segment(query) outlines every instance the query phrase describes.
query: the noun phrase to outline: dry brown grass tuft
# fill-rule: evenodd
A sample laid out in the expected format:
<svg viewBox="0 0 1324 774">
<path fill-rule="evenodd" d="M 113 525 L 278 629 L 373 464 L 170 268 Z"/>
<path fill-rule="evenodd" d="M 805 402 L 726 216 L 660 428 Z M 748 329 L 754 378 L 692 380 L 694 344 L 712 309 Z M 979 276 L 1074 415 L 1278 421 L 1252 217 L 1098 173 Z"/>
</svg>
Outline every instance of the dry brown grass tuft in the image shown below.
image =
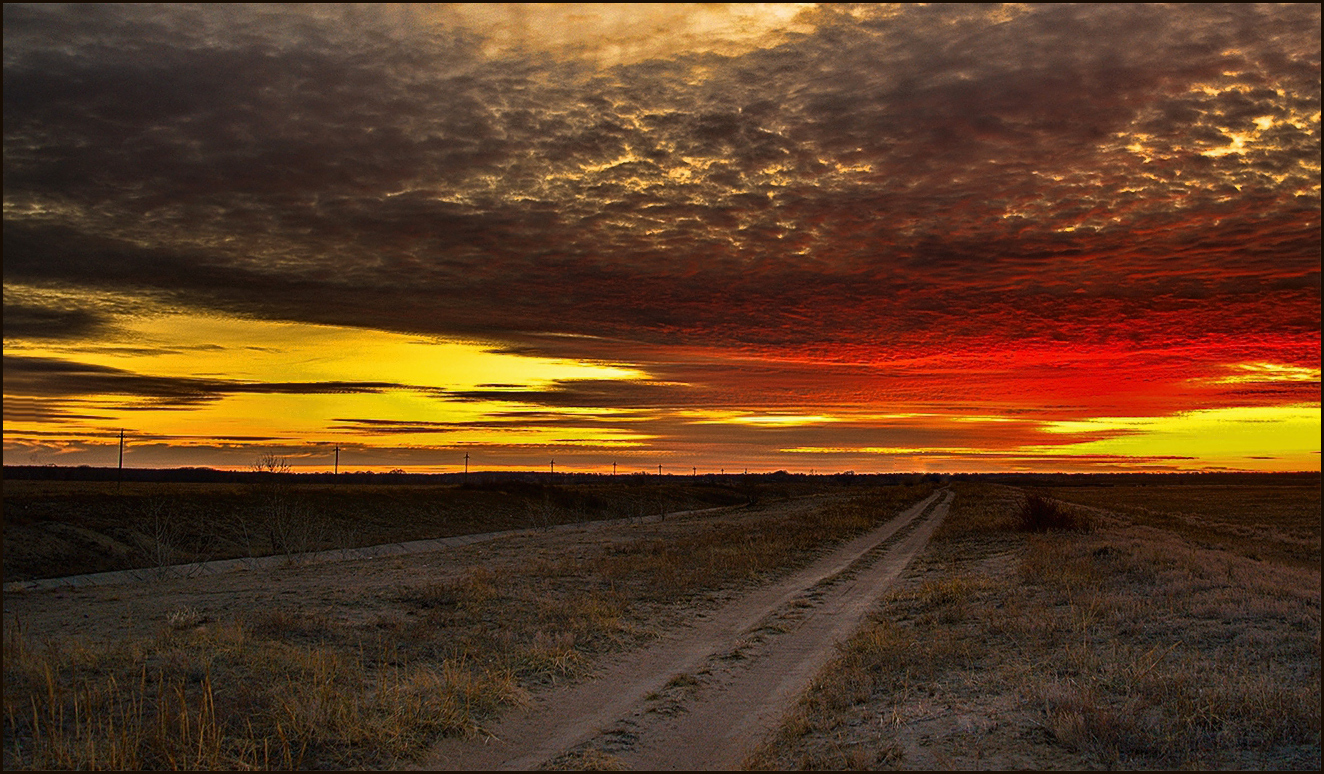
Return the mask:
<svg viewBox="0 0 1324 774">
<path fill-rule="evenodd" d="M 539 770 L 594 771 L 615 771 L 630 770 L 627 764 L 616 755 L 606 751 L 589 748 L 575 750 L 557 757 L 539 767 Z"/>
<path fill-rule="evenodd" d="M 519 701 L 522 695 L 508 674 L 476 671 L 451 663 L 381 667 L 344 652 L 295 645 L 259 636 L 240 624 L 228 624 L 184 632 L 168 629 L 155 639 L 94 646 L 34 646 L 22 632 L 10 631 L 5 641 L 5 769 L 165 769 L 340 768 L 385 765 L 412 754 L 438 733 L 471 734 L 501 706 Z"/>
</svg>

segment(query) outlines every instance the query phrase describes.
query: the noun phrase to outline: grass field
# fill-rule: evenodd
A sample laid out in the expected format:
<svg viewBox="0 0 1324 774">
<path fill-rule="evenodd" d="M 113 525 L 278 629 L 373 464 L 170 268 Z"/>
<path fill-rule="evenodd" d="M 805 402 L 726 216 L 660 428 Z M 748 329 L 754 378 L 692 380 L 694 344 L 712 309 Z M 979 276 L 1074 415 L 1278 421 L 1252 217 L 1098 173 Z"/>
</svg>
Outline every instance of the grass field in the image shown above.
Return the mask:
<svg viewBox="0 0 1324 774">
<path fill-rule="evenodd" d="M 384 569 L 390 582 L 322 602 L 303 586 L 286 605 L 258 601 L 228 614 L 183 605 L 133 621 L 112 637 L 48 637 L 6 613 L 4 638 L 4 768 L 379 768 L 407 763 L 441 735 L 471 735 L 545 683 L 571 679 L 601 654 L 646 643 L 660 629 L 693 614 L 706 595 L 764 582 L 931 493 L 932 483 L 868 489 L 829 487 L 818 495 L 815 519 L 787 518 L 771 502 L 802 490 L 548 488 L 465 489 L 382 486 L 280 493 L 340 525 L 362 516 L 358 534 L 395 540 L 435 536 L 429 530 L 486 530 L 550 522 L 758 500 L 720 517 L 669 521 L 596 543 L 537 532 L 508 549 L 472 550 L 454 572 L 436 573 L 422 563 Z M 900 587 L 818 678 L 772 739 L 747 760 L 752 768 L 1318 768 L 1320 757 L 1320 486 L 1267 479 L 1261 484 L 1139 483 L 1023 489 L 979 481 L 956 482 L 951 512 Z M 45 485 L 6 486 L 6 568 L 10 563 L 10 527 L 51 533 L 50 521 L 130 542 L 115 514 L 133 514 L 133 529 L 147 535 L 151 503 L 169 499 L 174 516 L 194 525 L 168 536 L 217 534 L 207 514 L 249 513 L 258 525 L 268 491 L 224 485 Z M 325 584 L 361 582 L 369 565 L 357 565 L 345 576 L 292 569 L 285 575 Z M 1048 518 L 1026 523 L 1027 493 L 1042 495 Z M 175 594 L 195 581 L 177 580 L 146 587 L 154 597 Z M 49 603 L 90 611 L 86 600 L 57 594 Z M 81 549 L 93 555 L 111 550 L 92 540 Z"/>
<path fill-rule="evenodd" d="M 1171 531 L 1199 545 L 1230 550 L 1244 556 L 1297 566 L 1319 568 L 1321 560 L 1321 487 L 1317 478 L 1313 483 L 1276 482 L 1270 485 L 1252 486 L 1240 485 L 1160 484 L 1100 487 L 1062 487 L 1051 490 L 1056 497 L 1069 502 L 1110 509 L 1124 515 L 1133 522 Z"/>
<path fill-rule="evenodd" d="M 100 482 L 7 480 L 4 485 L 4 582 L 116 570 L 148 568 L 170 564 L 362 546 L 600 519 L 644 516 L 668 512 L 756 502 L 836 488 L 829 481 L 777 481 L 759 477 L 718 480 L 654 479 L 622 476 L 616 483 L 564 484 L 509 480 L 467 485 L 293 483 L 277 480 L 263 484 Z"/>
<path fill-rule="evenodd" d="M 865 769 L 874 768 L 1161 768 L 1318 769 L 1320 762 L 1320 502 L 1318 482 L 1310 486 L 1126 486 L 1054 490 L 1061 500 L 1105 510 L 1079 510 L 1079 529 L 1037 533 L 1022 532 L 1017 517 L 1026 495 L 1010 487 L 958 483 L 952 510 L 924 558 L 866 627 L 847 644 L 771 740 L 747 762 L 755 768 Z"/>
<path fill-rule="evenodd" d="M 499 711 L 522 701 L 528 690 L 546 682 L 569 678 L 598 654 L 648 641 L 659 622 L 674 621 L 705 593 L 759 582 L 802 564 L 826 546 L 871 527 L 933 491 L 931 483 L 828 494 L 814 519 L 788 518 L 759 503 L 720 519 L 658 524 L 651 535 L 550 553 L 516 555 L 504 564 L 479 563 L 449 577 L 408 574 L 370 599 L 374 613 L 351 622 L 329 610 L 296 612 L 259 605 L 242 615 L 220 618 L 188 609 L 173 611 L 153 635 L 116 638 L 51 640 L 5 618 L 5 768 L 378 768 L 407 761 L 439 736 L 474 734 Z"/>
</svg>

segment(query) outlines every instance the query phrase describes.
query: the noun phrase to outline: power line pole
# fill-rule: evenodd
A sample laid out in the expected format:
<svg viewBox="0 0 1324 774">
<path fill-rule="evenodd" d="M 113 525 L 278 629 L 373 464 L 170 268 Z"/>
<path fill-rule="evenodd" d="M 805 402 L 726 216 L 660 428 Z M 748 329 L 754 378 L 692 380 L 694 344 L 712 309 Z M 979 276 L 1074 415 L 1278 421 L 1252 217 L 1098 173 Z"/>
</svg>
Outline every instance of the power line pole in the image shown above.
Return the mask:
<svg viewBox="0 0 1324 774">
<path fill-rule="evenodd" d="M 613 474 L 612 472 L 613 477 L 616 476 L 617 470 L 617 463 L 613 461 L 612 465 L 613 469 Z"/>
<path fill-rule="evenodd" d="M 467 477 L 469 461 L 469 455 L 470 454 L 466 453 L 464 459 L 464 474 L 462 484 L 467 484 Z"/>
<path fill-rule="evenodd" d="M 660 478 L 662 475 L 662 466 L 660 463 L 658 466 L 658 474 Z"/>
<path fill-rule="evenodd" d="M 119 443 L 119 456 L 117 478 L 117 489 L 119 488 L 122 482 L 122 478 L 124 451 L 124 429 L 122 428 L 120 432 Z"/>
<path fill-rule="evenodd" d="M 333 471 L 333 476 L 338 476 L 338 466 L 339 450 L 340 452 L 339 446 L 335 446 L 335 459 Z"/>
</svg>

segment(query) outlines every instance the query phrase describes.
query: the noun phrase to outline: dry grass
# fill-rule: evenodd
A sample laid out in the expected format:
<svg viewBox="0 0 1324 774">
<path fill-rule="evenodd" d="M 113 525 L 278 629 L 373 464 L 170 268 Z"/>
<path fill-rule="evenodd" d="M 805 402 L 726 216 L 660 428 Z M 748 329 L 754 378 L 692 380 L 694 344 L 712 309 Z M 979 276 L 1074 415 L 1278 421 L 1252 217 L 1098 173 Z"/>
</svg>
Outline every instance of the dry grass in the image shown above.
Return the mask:
<svg viewBox="0 0 1324 774">
<path fill-rule="evenodd" d="M 1320 754 L 1320 571 L 1204 547 L 1174 532 L 1147 525 L 1116 526 L 1088 533 L 1014 533 L 1020 496 L 1005 487 L 961 484 L 947 523 L 904 589 L 840 653 L 769 743 L 746 762 L 751 768 L 1098 768 L 1318 768 Z"/>
<path fill-rule="evenodd" d="M 780 497 L 812 485 L 797 483 L 708 484 L 677 481 L 556 485 L 512 480 L 468 487 L 436 484 L 328 484 L 273 481 L 253 484 L 127 483 L 11 480 L 4 485 L 4 581 L 127 569 L 150 569 L 166 564 L 376 545 L 411 540 L 720 506 Z"/>
<path fill-rule="evenodd" d="M 297 644 L 257 633 L 262 627 L 232 623 L 181 631 L 167 627 L 157 639 L 89 647 L 51 644 L 36 647 L 22 632 L 10 631 L 5 640 L 5 769 L 272 769 L 343 768 L 386 765 L 416 752 L 435 734 L 472 734 L 501 705 L 518 701 L 522 695 L 510 675 L 451 662 L 430 665 L 397 663 L 388 652 L 355 652 Z"/>
<path fill-rule="evenodd" d="M 1245 556 L 1305 567 L 1319 567 L 1321 560 L 1321 486 L 1317 478 L 1313 483 L 1219 484 L 1158 484 L 1097 487 L 1063 487 L 1054 490 L 1054 497 L 1074 503 L 1106 508 L 1122 515 L 1128 522 L 1159 527 L 1180 535 L 1196 543 L 1230 550 Z"/>
<path fill-rule="evenodd" d="M 629 588 L 632 597 L 666 604 L 708 589 L 718 589 L 736 582 L 757 582 L 792 567 L 800 565 L 832 543 L 863 532 L 933 492 L 931 483 L 882 489 L 850 498 L 840 498 L 821 507 L 813 518 L 787 517 L 721 524 L 682 533 L 663 539 L 645 539 L 618 546 L 612 551 L 586 560 L 562 562 L 551 572 L 593 578 L 611 588 Z"/>
<path fill-rule="evenodd" d="M 503 708 L 519 702 L 530 687 L 575 676 L 596 654 L 639 643 L 651 635 L 645 624 L 657 610 L 690 602 L 710 590 L 761 580 L 806 562 L 829 545 L 883 521 L 932 491 L 924 485 L 887 488 L 826 502 L 813 518 L 781 516 L 777 509 L 753 508 L 733 524 L 696 520 L 674 525 L 675 540 L 642 539 L 555 560 L 530 561 L 524 572 L 496 572 L 477 565 L 455 578 L 426 580 L 398 588 L 386 611 L 367 623 L 348 623 L 321 615 L 274 611 L 241 620 L 211 621 L 190 608 L 169 613 L 156 637 L 98 645 L 37 641 L 18 627 L 7 627 L 5 646 L 5 769 L 102 768 L 130 769 L 378 768 L 412 758 L 439 736 L 477 734 Z M 564 760 L 577 768 L 610 766 L 611 760 Z"/>
</svg>

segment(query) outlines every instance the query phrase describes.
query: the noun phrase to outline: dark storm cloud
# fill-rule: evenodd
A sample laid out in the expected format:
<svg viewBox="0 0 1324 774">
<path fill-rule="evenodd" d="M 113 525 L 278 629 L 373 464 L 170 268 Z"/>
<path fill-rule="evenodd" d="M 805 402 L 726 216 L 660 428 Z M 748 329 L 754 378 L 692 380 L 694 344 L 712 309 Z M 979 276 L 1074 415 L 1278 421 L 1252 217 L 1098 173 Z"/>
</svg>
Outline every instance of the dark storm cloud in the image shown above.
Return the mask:
<svg viewBox="0 0 1324 774">
<path fill-rule="evenodd" d="M 102 421 L 111 419 L 109 415 L 81 413 L 60 401 L 45 399 L 37 399 L 21 397 L 7 397 L 3 404 L 3 417 L 4 421 L 23 422 L 36 422 L 85 420 Z M 52 435 L 67 435 L 67 433 L 59 432 Z"/>
<path fill-rule="evenodd" d="M 578 416 L 552 412 L 524 411 L 516 412 L 490 411 L 488 419 L 446 422 L 412 420 L 405 421 L 359 418 L 338 418 L 331 421 L 338 423 L 329 427 L 335 430 L 346 430 L 365 435 L 388 435 L 424 433 L 443 434 L 463 430 L 521 430 L 541 428 L 590 428 L 594 429 L 613 428 L 630 424 L 630 418 Z"/>
<path fill-rule="evenodd" d="M 243 382 L 231 380 L 184 377 L 166 377 L 138 374 L 114 367 L 83 363 L 53 358 L 5 354 L 3 358 L 5 395 L 52 398 L 92 395 L 114 395 L 150 401 L 150 407 L 185 406 L 216 400 L 227 395 L 245 393 L 300 394 L 352 393 L 376 393 L 403 387 L 396 384 L 372 382 Z"/>
<path fill-rule="evenodd" d="M 519 344 L 544 331 L 615 338 L 618 356 L 644 342 L 755 348 L 873 348 L 875 358 L 911 350 L 986 348 L 999 340 L 1089 343 L 1283 336 L 1319 341 L 1319 8 L 1307 6 L 1043 5 L 1007 10 L 992 6 L 825 7 L 805 14 L 800 28 L 739 54 L 680 53 L 607 67 L 534 46 L 492 52 L 460 22 L 420 25 L 388 12 L 277 7 L 5 6 L 5 283 L 151 290 L 185 303 L 275 318 L 493 338 Z M 91 333 L 95 321 L 71 311 L 24 307 L 12 336 Z M 620 400 L 580 384 L 529 399 L 571 405 Z M 1243 152 L 1209 156 L 1239 135 L 1255 135 Z"/>
<path fill-rule="evenodd" d="M 90 311 L 79 309 L 57 309 L 24 304 L 5 304 L 3 310 L 3 336 L 8 339 L 83 339 L 95 337 L 105 321 Z"/>
<path fill-rule="evenodd" d="M 510 401 L 557 408 L 622 408 L 669 407 L 695 405 L 704 401 L 703 390 L 686 385 L 645 381 L 584 379 L 580 380 L 558 380 L 553 386 L 543 389 L 483 389 L 450 391 L 445 394 L 448 399 L 471 401 Z"/>
</svg>

